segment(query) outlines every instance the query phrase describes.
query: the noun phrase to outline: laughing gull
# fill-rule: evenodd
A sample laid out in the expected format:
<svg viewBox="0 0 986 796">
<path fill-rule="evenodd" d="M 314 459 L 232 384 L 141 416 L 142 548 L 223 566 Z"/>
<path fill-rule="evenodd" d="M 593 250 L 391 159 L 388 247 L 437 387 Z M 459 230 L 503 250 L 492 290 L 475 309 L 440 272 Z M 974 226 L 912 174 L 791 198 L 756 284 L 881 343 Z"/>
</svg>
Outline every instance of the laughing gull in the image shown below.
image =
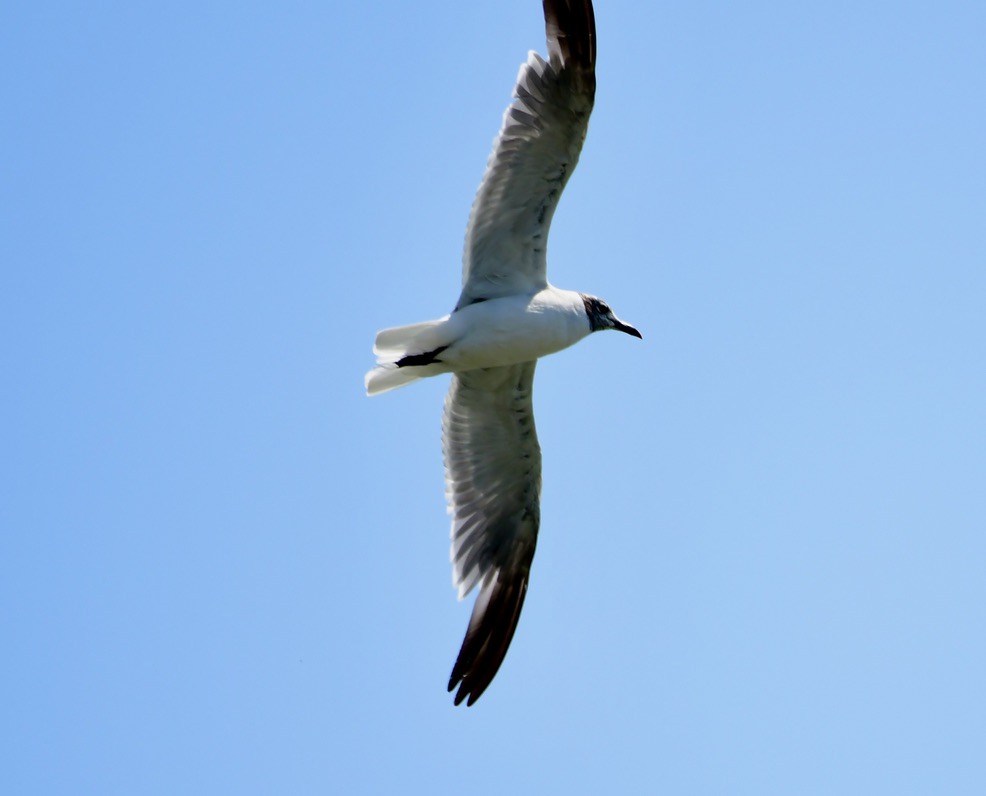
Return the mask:
<svg viewBox="0 0 986 796">
<path fill-rule="evenodd" d="M 544 0 L 548 61 L 532 51 L 519 71 L 512 104 L 507 109 L 469 218 L 464 250 L 462 292 L 452 313 L 440 319 L 378 332 L 374 347 L 378 365 L 365 376 L 367 394 L 382 393 L 424 377 L 449 372 L 453 374 L 444 408 L 443 441 L 448 507 L 452 516 L 451 545 L 453 580 L 461 600 L 477 585 L 481 586 L 447 690 L 458 688 L 453 702 L 472 705 L 488 687 L 501 665 L 515 631 L 525 597 L 540 521 L 541 458 L 532 409 L 532 384 L 537 359 L 570 346 L 595 331 L 613 329 L 641 338 L 639 331 L 617 318 L 602 299 L 553 287 L 546 280 L 546 243 L 550 222 L 563 189 L 577 163 L 594 101 L 596 38 L 591 0 Z"/>
</svg>

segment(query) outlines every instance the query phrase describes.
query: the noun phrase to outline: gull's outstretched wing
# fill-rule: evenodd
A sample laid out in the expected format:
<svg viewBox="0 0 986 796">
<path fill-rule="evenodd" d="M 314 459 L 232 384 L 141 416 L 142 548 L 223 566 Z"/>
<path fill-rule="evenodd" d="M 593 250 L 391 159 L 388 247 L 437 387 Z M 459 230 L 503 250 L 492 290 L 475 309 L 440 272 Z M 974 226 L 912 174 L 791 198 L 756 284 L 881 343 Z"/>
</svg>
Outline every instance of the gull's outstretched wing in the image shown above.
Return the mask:
<svg viewBox="0 0 986 796">
<path fill-rule="evenodd" d="M 563 189 L 578 161 L 594 100 L 596 36 L 591 0 L 543 0 L 548 54 L 547 62 L 533 50 L 519 72 L 513 102 L 507 109 L 469 218 L 463 256 L 463 288 L 457 307 L 462 307 L 479 300 L 532 291 L 546 286 L 546 248 L 549 225 Z"/>
<path fill-rule="evenodd" d="M 454 704 L 473 704 L 488 686 L 501 665 L 515 631 L 526 594 L 529 572 L 535 549 L 540 515 L 541 457 L 532 410 L 532 389 L 535 362 L 455 373 L 445 404 L 443 420 L 443 442 L 449 510 L 452 515 L 452 546 L 453 580 L 463 598 L 478 582 L 481 586 L 463 643 L 449 681 L 449 692 L 459 685 Z"/>
</svg>

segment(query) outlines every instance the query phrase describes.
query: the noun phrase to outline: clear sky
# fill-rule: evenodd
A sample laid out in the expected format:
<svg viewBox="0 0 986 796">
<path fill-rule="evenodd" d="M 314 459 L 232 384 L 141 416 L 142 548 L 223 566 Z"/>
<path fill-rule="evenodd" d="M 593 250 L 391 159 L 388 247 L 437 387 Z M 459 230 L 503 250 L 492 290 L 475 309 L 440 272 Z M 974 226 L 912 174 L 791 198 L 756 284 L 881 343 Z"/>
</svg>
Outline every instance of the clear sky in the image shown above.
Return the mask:
<svg viewBox="0 0 986 796">
<path fill-rule="evenodd" d="M 534 398 L 544 457 L 542 531 L 523 619 L 501 672 L 476 707 L 455 709 L 444 687 L 470 612 L 451 588 L 439 427 L 446 376 L 371 400 L 362 391 L 376 329 L 441 316 L 456 302 L 465 219 L 519 64 L 545 41 L 538 1 L 378 3 L 7 3 L 0 13 L 0 365 L 3 373 L 0 481 L 0 790 L 8 794 L 625 793 L 719 794 L 983 794 L 986 771 L 986 12 L 983 2 L 680 3 L 598 0 L 598 98 L 585 149 L 552 226 L 548 274 L 557 285 L 603 296 L 645 339 L 600 333 L 539 365 Z"/>
</svg>

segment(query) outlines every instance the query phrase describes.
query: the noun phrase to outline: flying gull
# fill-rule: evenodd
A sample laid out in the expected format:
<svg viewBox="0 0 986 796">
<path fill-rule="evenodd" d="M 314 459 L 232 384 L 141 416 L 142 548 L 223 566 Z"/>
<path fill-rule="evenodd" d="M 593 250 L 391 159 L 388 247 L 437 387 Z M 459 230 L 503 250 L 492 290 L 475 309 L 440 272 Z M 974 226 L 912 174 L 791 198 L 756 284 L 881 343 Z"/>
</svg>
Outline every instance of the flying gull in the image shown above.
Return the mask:
<svg viewBox="0 0 986 796">
<path fill-rule="evenodd" d="M 596 36 L 591 0 L 543 0 L 548 54 L 547 61 L 532 50 L 519 72 L 512 103 L 507 109 L 468 221 L 463 258 L 462 292 L 452 313 L 437 320 L 379 331 L 374 347 L 378 365 L 364 379 L 368 395 L 378 394 L 431 375 L 453 373 L 444 408 L 443 443 L 448 507 L 452 516 L 451 545 L 453 580 L 461 600 L 478 584 L 480 590 L 447 688 L 450 692 L 459 686 L 453 702 L 472 705 L 491 683 L 504 658 L 516 628 L 526 593 L 540 520 L 541 458 L 532 409 L 532 384 L 537 359 L 571 346 L 594 331 L 613 329 L 641 338 L 639 331 L 616 317 L 604 301 L 586 294 L 555 288 L 546 279 L 546 246 L 549 226 L 560 196 L 578 161 L 594 100 Z"/>
</svg>

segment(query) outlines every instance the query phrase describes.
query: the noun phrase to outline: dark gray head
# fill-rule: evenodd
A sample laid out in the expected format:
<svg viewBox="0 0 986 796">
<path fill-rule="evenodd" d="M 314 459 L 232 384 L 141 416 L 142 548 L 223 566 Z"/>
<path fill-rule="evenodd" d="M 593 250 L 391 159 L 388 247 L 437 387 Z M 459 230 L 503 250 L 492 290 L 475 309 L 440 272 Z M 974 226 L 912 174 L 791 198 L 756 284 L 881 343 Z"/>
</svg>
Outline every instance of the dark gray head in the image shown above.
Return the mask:
<svg viewBox="0 0 986 796">
<path fill-rule="evenodd" d="M 584 302 L 586 314 L 589 320 L 592 332 L 608 329 L 614 329 L 642 339 L 641 333 L 635 328 L 617 318 L 607 304 L 599 298 L 580 293 Z"/>
</svg>

